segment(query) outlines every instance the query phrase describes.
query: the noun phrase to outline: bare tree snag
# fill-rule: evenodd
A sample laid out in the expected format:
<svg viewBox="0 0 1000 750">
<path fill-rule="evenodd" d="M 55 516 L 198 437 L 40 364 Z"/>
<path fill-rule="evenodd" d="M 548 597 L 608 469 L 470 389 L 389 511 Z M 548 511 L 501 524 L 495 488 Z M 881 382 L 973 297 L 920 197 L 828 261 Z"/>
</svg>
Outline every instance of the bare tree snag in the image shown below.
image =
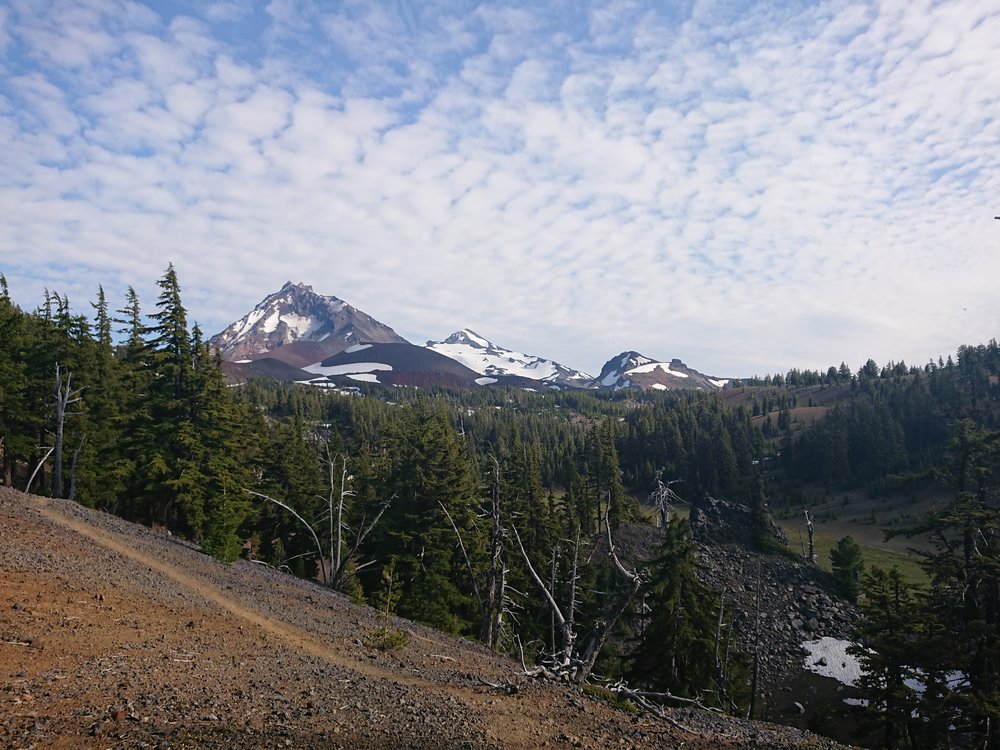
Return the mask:
<svg viewBox="0 0 1000 750">
<path fill-rule="evenodd" d="M 814 530 L 813 523 L 809 515 L 808 510 L 805 510 L 805 517 L 807 525 L 808 541 L 808 560 L 811 564 L 815 564 Z"/>
<path fill-rule="evenodd" d="M 672 485 L 680 481 L 679 479 L 671 480 L 665 483 L 662 481 L 659 471 L 656 479 L 657 487 L 650 496 L 653 502 L 654 507 L 657 509 L 659 526 L 664 529 L 668 526 L 670 519 L 670 515 L 673 510 L 673 503 L 678 502 L 683 502 L 682 498 L 675 493 L 671 488 Z"/>
<path fill-rule="evenodd" d="M 80 394 L 83 389 L 72 390 L 72 373 L 68 371 L 65 386 L 63 385 L 61 368 L 58 361 L 55 365 L 55 415 L 54 442 L 53 495 L 57 497 L 63 497 L 63 482 L 62 471 L 65 421 L 67 416 L 76 416 L 79 412 L 67 412 L 67 406 L 82 400 Z"/>
<path fill-rule="evenodd" d="M 324 557 L 322 545 L 313 527 L 304 518 L 288 505 L 267 495 L 244 488 L 246 492 L 253 496 L 259 497 L 275 504 L 292 514 L 301 524 L 307 528 L 314 540 L 319 560 L 320 567 L 323 583 L 329 585 L 330 581 L 330 577 Z"/>
<path fill-rule="evenodd" d="M 25 494 L 30 494 L 31 487 L 38 472 L 44 463 L 52 453 L 54 451 L 54 447 L 49 447 L 47 451 L 37 464 L 28 481 L 25 490 Z"/>
<path fill-rule="evenodd" d="M 485 601 L 485 609 L 481 639 L 492 651 L 497 649 L 503 621 L 506 578 L 506 569 L 503 559 L 505 531 L 502 522 L 502 512 L 500 494 L 500 467 L 496 458 L 491 456 L 492 469 L 491 496 L 492 521 L 489 551 L 490 558 Z"/>
<path fill-rule="evenodd" d="M 561 635 L 561 643 L 562 649 L 561 654 L 553 654 L 559 666 L 567 666 L 572 662 L 576 637 L 571 626 L 564 616 L 554 597 L 539 576 L 531 562 L 524 548 L 516 526 L 512 526 L 513 533 L 526 565 L 530 574 L 546 600 L 555 619 Z"/>
<path fill-rule="evenodd" d="M 637 572 L 628 570 L 620 561 L 614 546 L 609 519 L 610 514 L 606 514 L 605 520 L 608 548 L 608 557 L 619 574 L 626 582 L 626 586 L 620 594 L 606 616 L 599 620 L 593 632 L 587 648 L 582 657 L 583 665 L 582 675 L 579 681 L 584 681 L 589 677 L 601 649 L 631 601 L 638 592 L 643 582 L 642 576 Z"/>
<path fill-rule="evenodd" d="M 329 530 L 328 534 L 330 567 L 331 571 L 331 582 L 341 578 L 341 568 L 346 561 L 343 555 L 343 512 L 346 499 L 350 497 L 354 497 L 356 493 L 347 488 L 347 483 L 352 477 L 348 476 L 346 455 L 337 454 L 341 460 L 340 485 L 339 497 L 336 493 L 335 457 L 331 456 L 328 442 L 324 447 L 326 455 L 326 462 L 328 469 L 328 479 L 329 491 L 326 499 L 327 505 Z M 336 509 L 334 507 L 336 497 Z"/>
<path fill-rule="evenodd" d="M 385 501 L 381 506 L 372 521 L 366 524 L 367 516 L 363 516 L 359 525 L 359 530 L 355 536 L 352 546 L 343 556 L 338 567 L 337 575 L 330 581 L 330 586 L 335 589 L 339 589 L 342 584 L 345 571 L 347 570 L 350 562 L 355 559 L 359 548 L 365 539 L 377 525 L 394 498 L 394 494 L 390 499 Z M 374 564 L 374 560 L 356 566 L 355 572 Z"/>
<path fill-rule="evenodd" d="M 545 597 L 561 633 L 561 651 L 553 654 L 555 672 L 541 668 L 536 673 L 580 683 L 587 682 L 600 652 L 615 626 L 642 585 L 643 579 L 641 575 L 626 568 L 620 561 L 614 546 L 609 519 L 609 514 L 605 514 L 603 519 L 607 535 L 608 557 L 615 569 L 627 584 L 603 616 L 596 624 L 582 653 L 576 650 L 577 637 L 573 615 L 579 544 L 577 539 L 571 590 L 570 619 L 566 618 L 551 592 L 541 579 L 531 563 L 516 528 L 512 527 L 520 550 L 530 574 Z"/>
</svg>

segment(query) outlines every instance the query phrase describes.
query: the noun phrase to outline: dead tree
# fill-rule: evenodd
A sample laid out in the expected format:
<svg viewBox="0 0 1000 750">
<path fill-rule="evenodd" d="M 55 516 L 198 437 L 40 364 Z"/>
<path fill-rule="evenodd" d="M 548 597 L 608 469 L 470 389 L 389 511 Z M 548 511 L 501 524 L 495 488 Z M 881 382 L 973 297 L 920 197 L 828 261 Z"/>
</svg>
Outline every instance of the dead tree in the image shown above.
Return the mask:
<svg viewBox="0 0 1000 750">
<path fill-rule="evenodd" d="M 367 523 L 367 516 L 362 517 L 350 548 L 345 552 L 344 531 L 351 529 L 344 521 L 345 504 L 349 498 L 355 497 L 356 493 L 348 488 L 348 482 L 354 478 L 348 474 L 346 455 L 331 456 L 328 443 L 325 448 L 329 487 L 326 498 L 319 498 L 325 501 L 327 507 L 329 562 L 330 574 L 328 584 L 331 588 L 338 590 L 342 587 L 346 573 L 355 559 L 360 546 L 381 519 L 392 499 L 382 503 L 371 522 Z M 336 461 L 338 457 L 342 460 L 339 475 L 339 491 L 336 471 Z M 355 571 L 372 564 L 374 560 L 362 566 L 355 567 Z"/>
<path fill-rule="evenodd" d="M 54 451 L 54 447 L 49 447 L 45 455 L 41 458 L 30 476 L 25 489 L 25 493 L 29 495 L 35 477 L 44 463 L 52 453 Z"/>
<path fill-rule="evenodd" d="M 808 510 L 804 510 L 807 525 L 808 541 L 808 563 L 815 564 L 814 530 L 813 523 L 810 517 Z"/>
<path fill-rule="evenodd" d="M 472 588 L 480 613 L 480 640 L 493 651 L 498 647 L 506 609 L 506 577 L 507 569 L 503 560 L 504 542 L 507 532 L 503 525 L 500 491 L 500 468 L 497 459 L 491 455 L 492 469 L 490 521 L 489 564 L 485 589 L 485 594 L 481 594 L 473 567 L 459 529 L 445 505 L 439 499 L 438 503 L 454 531 L 467 568 Z"/>
<path fill-rule="evenodd" d="M 673 503 L 683 501 L 671 488 L 670 486 L 682 480 L 676 479 L 664 483 L 661 478 L 659 471 L 656 478 L 657 487 L 650 496 L 653 503 L 659 514 L 659 523 L 660 527 L 665 529 L 669 523 L 670 519 L 670 515 L 673 510 Z"/>
<path fill-rule="evenodd" d="M 481 636 L 483 643 L 493 650 L 497 648 L 503 623 L 507 570 L 503 559 L 506 530 L 503 525 L 500 491 L 500 467 L 496 458 L 491 456 L 492 469 L 491 498 L 491 526 L 489 550 L 489 570 L 487 579 L 485 599 L 485 609 Z"/>
<path fill-rule="evenodd" d="M 347 498 L 355 496 L 354 492 L 347 489 L 347 481 L 352 478 L 348 476 L 346 461 L 346 456 L 338 454 L 342 461 L 340 476 L 340 491 L 336 498 L 336 511 L 334 507 L 336 490 L 335 469 L 335 462 L 330 453 L 328 442 L 325 449 L 328 472 L 329 490 L 327 498 L 329 529 L 329 555 L 331 570 L 331 579 L 339 578 L 342 565 L 343 518 L 344 505 Z"/>
<path fill-rule="evenodd" d="M 626 584 L 595 625 L 582 652 L 577 647 L 578 638 L 575 620 L 575 587 L 579 546 L 577 542 L 574 558 L 574 570 L 568 617 L 563 613 L 553 594 L 538 575 L 527 554 L 516 528 L 513 528 L 515 538 L 529 572 L 545 599 L 556 622 L 560 635 L 561 649 L 553 654 L 553 668 L 539 667 L 532 674 L 551 677 L 577 683 L 586 682 L 592 673 L 594 665 L 604 644 L 642 584 L 643 578 L 639 573 L 629 570 L 620 562 L 615 548 L 608 518 L 608 513 L 603 518 L 607 536 L 607 557 Z"/>
<path fill-rule="evenodd" d="M 357 554 L 361 545 L 370 533 L 375 528 L 395 497 L 394 495 L 380 505 L 375 515 L 369 523 L 365 514 L 358 523 L 358 530 L 355 534 L 353 542 L 347 552 L 343 553 L 338 563 L 336 575 L 331 578 L 330 586 L 338 591 L 342 586 L 346 572 L 357 558 Z M 355 572 L 374 564 L 376 560 L 372 560 L 354 567 Z"/>
<path fill-rule="evenodd" d="M 335 457 L 331 456 L 327 445 L 326 462 L 328 468 L 329 490 L 326 497 L 318 497 L 327 504 L 326 513 L 328 523 L 327 556 L 324 552 L 323 545 L 313 525 L 288 505 L 270 496 L 247 489 L 249 494 L 269 501 L 288 511 L 308 530 L 314 541 L 320 566 L 321 578 L 324 584 L 336 590 L 340 589 L 344 582 L 346 572 L 355 559 L 362 543 L 377 525 L 394 498 L 383 502 L 369 523 L 367 515 L 362 517 L 349 548 L 345 551 L 344 530 L 351 530 L 343 521 L 346 500 L 356 494 L 347 487 L 352 477 L 348 475 L 346 457 L 342 457 L 338 489 Z M 373 561 L 356 567 L 355 571 L 372 564 Z M 315 523 L 322 523 L 322 514 Z"/>
<path fill-rule="evenodd" d="M 68 412 L 67 407 L 82 400 L 80 394 L 83 389 L 72 390 L 72 373 L 68 371 L 65 384 L 63 384 L 62 372 L 58 361 L 55 365 L 55 416 L 53 456 L 53 495 L 57 497 L 63 497 L 63 479 L 62 474 L 65 420 L 69 416 L 76 416 L 81 412 Z"/>
<path fill-rule="evenodd" d="M 261 498 L 277 505 L 292 514 L 301 524 L 307 528 L 314 541 L 319 559 L 322 580 L 324 584 L 330 585 L 330 575 L 324 559 L 323 548 L 318 536 L 310 523 L 292 508 L 286 504 L 276 499 L 262 493 L 244 488 L 246 492 L 253 496 Z"/>
<path fill-rule="evenodd" d="M 476 581 L 474 570 L 469 557 L 461 534 L 450 513 L 442 502 L 438 499 L 438 503 L 452 527 L 456 535 L 458 543 L 468 570 L 470 580 L 480 613 L 481 622 L 485 623 L 486 617 L 486 609 Z"/>
</svg>

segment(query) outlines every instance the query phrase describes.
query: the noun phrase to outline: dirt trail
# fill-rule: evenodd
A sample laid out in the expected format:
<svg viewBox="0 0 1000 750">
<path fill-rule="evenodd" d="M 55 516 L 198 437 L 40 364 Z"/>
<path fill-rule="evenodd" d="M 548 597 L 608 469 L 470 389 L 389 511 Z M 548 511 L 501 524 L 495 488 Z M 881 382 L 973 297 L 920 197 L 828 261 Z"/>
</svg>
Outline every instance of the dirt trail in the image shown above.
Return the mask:
<svg viewBox="0 0 1000 750">
<path fill-rule="evenodd" d="M 78 507 L 31 496 L 29 503 L 41 516 L 73 533 L 80 535 L 112 553 L 122 556 L 171 580 L 207 603 L 277 639 L 290 647 L 348 672 L 386 684 L 390 692 L 393 686 L 419 691 L 427 698 L 430 693 L 455 702 L 457 710 L 469 713 L 480 713 L 484 704 L 490 705 L 489 723 L 498 725 L 492 733 L 499 737 L 506 737 L 511 747 L 530 747 L 535 743 L 519 726 L 528 714 L 536 713 L 533 707 L 526 707 L 523 701 L 501 693 L 486 695 L 486 689 L 452 684 L 433 678 L 439 675 L 424 676 L 399 669 L 383 668 L 352 642 L 354 657 L 345 654 L 319 637 L 277 617 L 247 606 L 228 594 L 216 583 L 201 577 L 195 567 L 182 567 L 169 559 L 146 551 L 134 539 L 105 528 L 99 528 L 76 514 Z M 449 646 L 441 640 L 414 633 L 414 639 L 435 650 Z M 439 660 L 456 661 L 452 656 L 437 656 Z"/>
<path fill-rule="evenodd" d="M 228 750 L 285 747 L 319 750 L 331 748 L 440 748 L 632 748 L 835 747 L 815 737 L 698 712 L 675 712 L 673 724 L 616 710 L 569 687 L 526 680 L 512 661 L 471 643 L 399 619 L 396 625 L 414 633 L 410 643 L 399 651 L 382 653 L 360 645 L 366 631 L 383 623 L 378 614 L 314 584 L 243 562 L 225 567 L 185 545 L 140 526 L 64 501 L 31 497 L 0 486 L 0 749 L 155 748 L 195 747 Z M 490 683 L 511 685 L 512 693 L 489 689 Z"/>
<path fill-rule="evenodd" d="M 315 637 L 287 623 L 251 610 L 225 594 L 218 586 L 200 579 L 163 559 L 156 558 L 117 539 L 109 533 L 62 513 L 49 502 L 39 498 L 39 511 L 47 518 L 113 551 L 159 572 L 233 615 L 280 639 L 295 648 L 349 670 L 374 678 L 386 680 L 392 683 L 428 689 L 443 689 L 454 695 L 472 696 L 475 692 L 448 686 L 443 686 L 427 680 L 381 669 L 367 661 L 347 658 Z"/>
</svg>

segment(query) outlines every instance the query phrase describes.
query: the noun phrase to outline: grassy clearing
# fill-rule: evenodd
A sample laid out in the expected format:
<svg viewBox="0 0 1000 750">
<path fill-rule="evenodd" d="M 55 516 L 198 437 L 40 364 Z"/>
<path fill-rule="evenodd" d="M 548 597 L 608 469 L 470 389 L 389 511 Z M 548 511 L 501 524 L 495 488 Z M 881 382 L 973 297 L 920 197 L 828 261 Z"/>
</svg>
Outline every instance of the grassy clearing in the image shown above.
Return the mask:
<svg viewBox="0 0 1000 750">
<path fill-rule="evenodd" d="M 919 564 L 922 557 L 913 550 L 926 551 L 933 549 L 930 540 L 924 535 L 909 537 L 899 536 L 889 540 L 885 538 L 886 531 L 913 527 L 948 502 L 948 494 L 939 488 L 928 488 L 912 496 L 871 498 L 862 490 L 843 493 L 826 493 L 819 490 L 806 500 L 814 525 L 817 562 L 822 568 L 830 570 L 829 552 L 842 537 L 850 535 L 863 550 L 866 567 L 899 568 L 905 579 L 913 583 L 926 584 L 927 578 Z M 801 509 L 786 509 L 777 520 L 789 537 L 791 547 L 797 551 L 801 549 L 799 539 L 806 545 L 808 538 L 805 517 Z"/>
</svg>

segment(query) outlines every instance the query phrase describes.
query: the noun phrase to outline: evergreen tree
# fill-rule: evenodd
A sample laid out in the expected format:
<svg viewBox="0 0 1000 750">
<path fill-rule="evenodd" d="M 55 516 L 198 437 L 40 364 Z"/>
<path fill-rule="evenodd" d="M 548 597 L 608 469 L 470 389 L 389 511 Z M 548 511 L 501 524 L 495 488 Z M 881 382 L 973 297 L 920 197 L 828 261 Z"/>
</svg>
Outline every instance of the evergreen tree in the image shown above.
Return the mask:
<svg viewBox="0 0 1000 750">
<path fill-rule="evenodd" d="M 862 673 L 856 685 L 867 701 L 867 712 L 873 723 L 882 727 L 884 747 L 888 750 L 913 747 L 915 727 L 913 717 L 918 705 L 918 697 L 912 686 L 919 676 L 914 666 L 918 658 L 914 650 L 914 602 L 911 590 L 903 581 L 896 567 L 888 573 L 877 567 L 864 576 L 862 588 L 865 595 L 860 604 L 861 616 L 853 634 L 858 643 L 847 649 L 861 662 Z"/>
<path fill-rule="evenodd" d="M 849 535 L 840 539 L 835 547 L 830 551 L 831 567 L 832 573 L 838 589 L 842 596 L 853 602 L 857 599 L 860 589 L 860 581 L 861 575 L 864 571 L 864 563 L 861 549 Z"/>
<path fill-rule="evenodd" d="M 27 401 L 27 368 L 25 350 L 27 343 L 26 316 L 10 301 L 6 278 L 0 273 L 0 366 L 0 400 L 3 404 L 0 414 L 0 438 L 3 442 L 2 451 L 2 482 L 8 486 L 13 485 L 15 466 L 29 455 L 35 442 L 35 422 L 30 413 Z"/>
<path fill-rule="evenodd" d="M 746 698 L 747 658 L 725 637 L 720 637 L 718 611 L 713 605 L 720 597 L 701 583 L 696 574 L 696 547 L 690 538 L 690 528 L 685 520 L 674 518 L 669 524 L 653 565 L 652 580 L 646 591 L 645 601 L 649 611 L 638 627 L 640 634 L 632 655 L 632 665 L 628 674 L 629 680 L 647 689 L 698 700 L 732 710 Z M 730 618 L 725 627 L 730 630 L 734 625 Z"/>
<path fill-rule="evenodd" d="M 479 618 L 469 587 L 468 572 L 447 516 L 451 517 L 462 534 L 471 535 L 476 488 L 465 450 L 444 410 L 438 408 L 417 415 L 410 428 L 408 452 L 400 464 L 394 482 L 398 496 L 383 521 L 379 536 L 382 541 L 377 557 L 384 562 L 395 553 L 400 584 L 399 611 L 402 615 L 450 632 L 472 632 Z M 482 544 L 470 545 L 482 550 Z"/>
</svg>

